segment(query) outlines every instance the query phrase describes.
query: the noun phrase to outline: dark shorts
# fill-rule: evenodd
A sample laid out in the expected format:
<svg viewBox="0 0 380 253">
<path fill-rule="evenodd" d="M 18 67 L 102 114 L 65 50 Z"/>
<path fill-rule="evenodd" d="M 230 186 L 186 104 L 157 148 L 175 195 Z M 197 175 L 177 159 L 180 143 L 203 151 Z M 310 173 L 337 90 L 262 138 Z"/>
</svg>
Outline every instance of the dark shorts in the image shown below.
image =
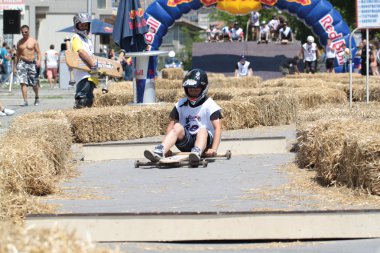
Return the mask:
<svg viewBox="0 0 380 253">
<path fill-rule="evenodd" d="M 334 66 L 334 59 L 336 58 L 327 58 L 326 61 L 326 69 L 332 69 Z"/>
<path fill-rule="evenodd" d="M 20 84 L 25 84 L 28 86 L 35 86 L 37 85 L 38 77 L 38 73 L 35 61 L 27 61 L 20 59 L 20 60 L 17 65 L 17 74 Z"/>
<path fill-rule="evenodd" d="M 193 147 L 194 147 L 196 139 L 196 135 L 191 135 L 188 130 L 185 129 L 185 136 L 183 140 L 178 140 L 175 145 L 181 152 L 190 152 Z M 213 140 L 213 136 L 209 133 L 208 135 L 206 149 L 211 147 L 211 146 Z"/>
</svg>

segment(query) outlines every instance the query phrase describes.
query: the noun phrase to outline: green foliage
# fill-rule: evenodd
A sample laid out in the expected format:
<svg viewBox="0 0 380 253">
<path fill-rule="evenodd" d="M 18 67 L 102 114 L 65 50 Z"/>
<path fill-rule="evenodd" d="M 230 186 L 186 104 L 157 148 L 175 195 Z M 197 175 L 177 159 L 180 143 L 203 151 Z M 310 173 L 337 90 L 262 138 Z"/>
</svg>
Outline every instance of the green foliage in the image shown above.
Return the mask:
<svg viewBox="0 0 380 253">
<path fill-rule="evenodd" d="M 184 42 L 184 47 L 179 54 L 179 58 L 183 60 L 183 66 L 185 70 L 190 70 L 192 67 L 192 47 L 194 42 L 202 42 L 205 40 L 201 38 L 201 35 L 199 31 L 193 31 L 187 28 L 188 27 L 183 27 L 181 30 L 183 34 L 185 43 Z"/>
</svg>

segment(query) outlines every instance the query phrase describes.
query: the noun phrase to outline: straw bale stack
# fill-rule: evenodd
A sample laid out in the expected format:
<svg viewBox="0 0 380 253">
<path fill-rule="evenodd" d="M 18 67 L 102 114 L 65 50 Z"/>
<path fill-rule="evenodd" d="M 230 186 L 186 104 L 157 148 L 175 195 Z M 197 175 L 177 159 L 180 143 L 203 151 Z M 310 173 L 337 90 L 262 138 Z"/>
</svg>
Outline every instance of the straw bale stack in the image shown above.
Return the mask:
<svg viewBox="0 0 380 253">
<path fill-rule="evenodd" d="M 167 104 L 163 103 L 158 105 L 144 106 L 133 106 L 93 108 L 87 108 L 79 110 L 69 110 L 65 112 L 72 126 L 76 142 L 83 143 L 98 142 L 122 140 L 127 140 L 163 134 L 164 130 L 161 126 L 168 123 L 168 116 L 172 108 L 173 104 Z"/>
<path fill-rule="evenodd" d="M 112 91 L 102 95 L 98 96 L 94 99 L 94 103 L 93 106 L 96 107 L 119 106 L 121 106 L 126 105 L 134 101 L 134 99 L 132 91 L 120 91 L 116 92 Z"/>
<path fill-rule="evenodd" d="M 75 235 L 75 231 L 66 231 L 55 227 L 48 229 L 40 229 L 26 228 L 3 222 L 0 225 L 0 252 L 31 252 L 48 253 L 52 252 L 61 253 L 67 252 L 84 253 L 106 253 L 119 252 L 114 250 L 97 247 L 91 242 L 87 240 L 84 240 Z"/>
<path fill-rule="evenodd" d="M 162 71 L 162 77 L 163 79 L 176 80 L 182 80 L 184 77 L 184 72 L 182 68 L 163 68 Z"/>
<path fill-rule="evenodd" d="M 162 102 L 173 103 L 177 102 L 180 98 L 184 97 L 184 91 L 181 87 L 181 89 L 163 89 L 157 90 L 156 94 L 156 98 L 157 102 Z"/>
<path fill-rule="evenodd" d="M 322 119 L 302 127 L 298 130 L 300 150 L 297 157 L 299 164 L 303 167 L 313 167 L 317 170 L 320 180 L 328 185 L 344 185 L 350 187 L 364 189 L 373 194 L 380 195 L 380 181 L 378 176 L 380 172 L 380 138 L 378 134 L 380 130 L 380 120 L 367 120 L 357 117 L 356 118 L 334 119 Z"/>
<path fill-rule="evenodd" d="M 156 90 L 165 89 L 178 89 L 182 88 L 182 80 L 176 80 L 162 79 L 158 78 L 155 80 L 155 84 Z"/>
<path fill-rule="evenodd" d="M 347 97 L 344 91 L 332 88 L 322 87 L 306 87 L 302 88 L 294 89 L 294 93 L 298 98 L 300 106 L 305 109 L 312 108 L 321 104 L 332 103 L 343 103 L 347 102 Z"/>
<path fill-rule="evenodd" d="M 219 101 L 218 103 L 222 110 L 223 119 L 222 122 L 222 128 L 225 130 L 240 129 L 251 128 L 259 125 L 259 110 L 258 106 L 253 103 L 247 101 L 243 102 L 233 101 Z"/>
<path fill-rule="evenodd" d="M 231 87 L 238 88 L 254 88 L 261 87 L 262 79 L 261 77 L 256 76 L 252 76 L 250 77 L 246 77 L 242 78 L 234 77 L 214 78 L 212 77 L 208 79 L 210 86 L 210 87 L 217 88 L 233 88 Z"/>
<path fill-rule="evenodd" d="M 292 95 L 288 94 L 277 94 L 250 98 L 248 102 L 255 104 L 258 108 L 258 121 L 259 125 L 268 126 L 280 125 L 289 124 L 295 122 L 297 114 L 298 106 L 298 101 L 296 97 Z"/>
<path fill-rule="evenodd" d="M 71 167 L 71 155 L 70 150 L 72 142 L 72 138 L 71 127 L 64 114 L 58 111 L 53 111 L 46 113 L 32 113 L 17 117 L 13 122 L 12 126 L 4 138 L 2 142 L 0 166 L 0 177 L 6 190 L 17 193 L 21 192 L 25 192 L 32 195 L 45 195 L 54 192 L 57 175 L 61 175 L 70 171 Z"/>
<path fill-rule="evenodd" d="M 340 104 L 323 104 L 319 106 L 305 110 L 301 110 L 298 115 L 297 120 L 300 124 L 308 122 L 314 121 L 325 118 L 334 118 L 338 119 L 347 118 L 377 119 L 380 119 L 380 102 L 372 102 L 368 104 L 364 103 L 353 103 L 351 110 L 348 103 Z"/>
<path fill-rule="evenodd" d="M 209 78 L 223 78 L 226 76 L 222 73 L 217 73 L 211 72 L 207 72 L 208 79 Z"/>
<path fill-rule="evenodd" d="M 306 87 L 321 87 L 325 86 L 326 81 L 316 78 L 279 78 L 275 79 L 270 79 L 263 82 L 262 85 L 264 87 L 289 87 L 293 88 Z"/>
<path fill-rule="evenodd" d="M 54 157 L 55 147 L 50 143 L 42 139 L 36 138 L 23 138 L 7 137 L 3 140 L 0 152 L 2 158 L 0 161 L 0 181 L 3 182 L 4 188 L 7 192 L 22 193 L 26 193 L 39 196 L 49 194 L 54 192 L 56 188 L 56 174 L 57 174 L 54 162 Z"/>
</svg>

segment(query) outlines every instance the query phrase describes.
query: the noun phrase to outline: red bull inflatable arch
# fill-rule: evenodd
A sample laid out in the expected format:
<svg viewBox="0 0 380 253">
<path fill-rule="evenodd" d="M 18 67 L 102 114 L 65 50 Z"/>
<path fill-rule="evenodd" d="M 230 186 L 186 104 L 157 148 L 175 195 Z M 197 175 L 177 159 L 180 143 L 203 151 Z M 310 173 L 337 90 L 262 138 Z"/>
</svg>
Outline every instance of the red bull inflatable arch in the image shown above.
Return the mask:
<svg viewBox="0 0 380 253">
<path fill-rule="evenodd" d="M 158 50 L 169 27 L 184 14 L 192 10 L 197 10 L 204 6 L 207 7 L 215 7 L 220 10 L 222 10 L 234 15 L 242 15 L 247 14 L 251 11 L 274 7 L 296 16 L 312 29 L 314 35 L 318 37 L 324 47 L 327 43 L 327 39 L 330 38 L 338 53 L 334 63 L 336 72 L 341 72 L 343 64 L 342 44 L 349 45 L 350 29 L 338 11 L 326 0 L 157 0 L 148 6 L 144 14 L 146 22 L 149 28 L 149 32 L 145 36 L 149 50 Z M 355 54 L 356 50 L 355 42 L 352 38 L 352 54 Z"/>
</svg>

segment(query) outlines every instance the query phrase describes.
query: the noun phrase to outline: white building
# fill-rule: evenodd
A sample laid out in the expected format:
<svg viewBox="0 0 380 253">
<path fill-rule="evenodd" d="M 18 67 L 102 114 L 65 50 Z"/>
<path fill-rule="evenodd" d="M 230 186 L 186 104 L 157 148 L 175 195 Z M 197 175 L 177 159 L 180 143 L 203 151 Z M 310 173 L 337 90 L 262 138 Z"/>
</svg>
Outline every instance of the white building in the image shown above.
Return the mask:
<svg viewBox="0 0 380 253">
<path fill-rule="evenodd" d="M 3 9 L 21 9 L 21 25 L 27 24 L 30 28 L 30 35 L 38 40 L 42 53 L 49 49 L 50 44 L 53 44 L 58 51 L 60 50 L 60 46 L 65 37 L 72 37 L 71 33 L 56 32 L 59 30 L 73 25 L 73 16 L 79 12 L 87 12 L 88 7 L 92 10 L 93 17 L 101 19 L 109 17 L 112 15 L 112 0 L 0 0 L 0 31 L 3 31 Z M 15 45 L 21 37 L 21 34 L 16 34 L 12 37 Z M 98 50 L 99 47 L 99 36 L 95 36 L 96 41 L 94 42 Z M 4 35 L 5 39 L 10 40 L 13 35 Z M 90 2 L 90 7 L 87 6 Z"/>
</svg>

